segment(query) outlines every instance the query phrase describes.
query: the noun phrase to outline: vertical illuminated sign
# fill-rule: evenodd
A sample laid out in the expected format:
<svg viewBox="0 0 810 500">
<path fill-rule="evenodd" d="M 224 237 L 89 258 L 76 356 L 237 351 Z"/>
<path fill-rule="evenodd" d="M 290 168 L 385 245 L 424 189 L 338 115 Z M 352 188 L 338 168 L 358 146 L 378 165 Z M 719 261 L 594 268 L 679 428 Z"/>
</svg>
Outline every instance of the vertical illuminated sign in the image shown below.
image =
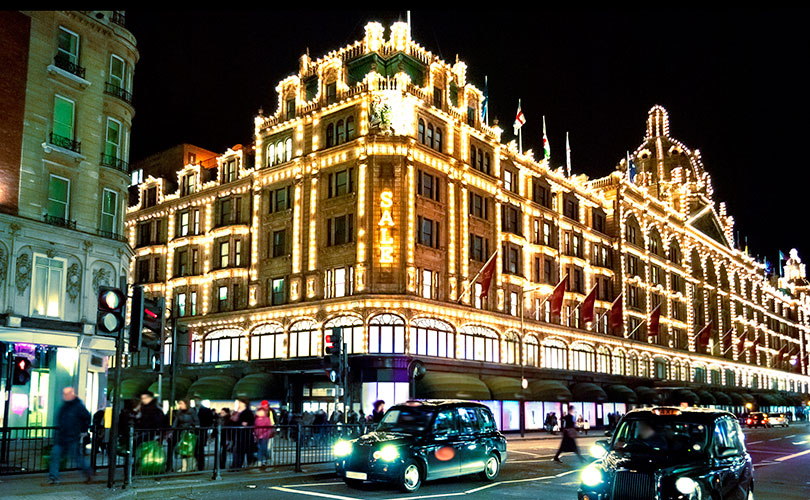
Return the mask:
<svg viewBox="0 0 810 500">
<path fill-rule="evenodd" d="M 394 264 L 394 240 L 392 234 L 393 227 L 395 226 L 392 215 L 393 201 L 393 193 L 389 190 L 383 190 L 380 195 L 381 218 L 378 224 L 380 228 L 380 239 L 379 243 L 380 251 L 380 262 L 383 264 Z"/>
</svg>

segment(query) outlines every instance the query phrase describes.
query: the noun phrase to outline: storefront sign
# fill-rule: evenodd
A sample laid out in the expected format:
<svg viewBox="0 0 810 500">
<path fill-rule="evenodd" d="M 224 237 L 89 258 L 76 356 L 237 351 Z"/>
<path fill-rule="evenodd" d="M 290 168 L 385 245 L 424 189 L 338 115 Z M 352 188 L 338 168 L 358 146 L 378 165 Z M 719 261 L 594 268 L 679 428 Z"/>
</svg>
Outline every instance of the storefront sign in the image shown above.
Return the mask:
<svg viewBox="0 0 810 500">
<path fill-rule="evenodd" d="M 389 190 L 383 190 L 380 195 L 380 204 L 382 211 L 381 217 L 378 225 L 380 228 L 380 239 L 379 243 L 380 251 L 380 262 L 383 264 L 393 264 L 394 260 L 393 254 L 394 252 L 394 240 L 392 234 L 393 228 L 395 225 L 392 215 L 393 201 L 393 193 Z"/>
</svg>

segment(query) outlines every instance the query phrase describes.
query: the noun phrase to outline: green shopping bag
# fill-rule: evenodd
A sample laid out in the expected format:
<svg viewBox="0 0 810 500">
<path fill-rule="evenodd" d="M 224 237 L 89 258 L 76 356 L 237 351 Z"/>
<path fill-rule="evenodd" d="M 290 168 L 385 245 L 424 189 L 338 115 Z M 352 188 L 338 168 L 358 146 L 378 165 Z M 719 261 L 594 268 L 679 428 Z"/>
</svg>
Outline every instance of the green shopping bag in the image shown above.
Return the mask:
<svg viewBox="0 0 810 500">
<path fill-rule="evenodd" d="M 179 456 L 184 457 L 190 457 L 194 456 L 194 452 L 196 445 L 197 440 L 197 436 L 193 433 L 188 431 L 183 431 L 180 437 L 177 448 Z"/>
<path fill-rule="evenodd" d="M 141 474 L 157 474 L 162 473 L 166 465 L 166 454 L 160 442 L 155 440 L 142 443 L 137 450 L 136 458 L 139 470 Z"/>
</svg>

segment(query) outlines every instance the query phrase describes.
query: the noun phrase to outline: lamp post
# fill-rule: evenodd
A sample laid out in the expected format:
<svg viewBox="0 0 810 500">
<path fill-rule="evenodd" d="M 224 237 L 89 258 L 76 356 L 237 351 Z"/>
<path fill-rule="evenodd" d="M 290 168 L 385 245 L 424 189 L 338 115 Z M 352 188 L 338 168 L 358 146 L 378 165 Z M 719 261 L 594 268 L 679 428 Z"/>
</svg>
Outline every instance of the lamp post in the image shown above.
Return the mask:
<svg viewBox="0 0 810 500">
<path fill-rule="evenodd" d="M 521 285 L 520 294 L 520 313 L 521 335 L 521 345 L 524 346 L 525 328 L 524 312 L 525 306 L 525 293 L 535 291 L 543 286 L 538 285 L 525 290 Z M 521 388 L 525 391 L 528 386 L 528 382 L 525 376 L 525 355 L 524 357 L 525 348 L 521 348 L 520 353 L 521 381 Z M 520 429 L 521 437 L 525 437 L 525 408 L 524 401 L 521 399 L 520 424 Z"/>
</svg>

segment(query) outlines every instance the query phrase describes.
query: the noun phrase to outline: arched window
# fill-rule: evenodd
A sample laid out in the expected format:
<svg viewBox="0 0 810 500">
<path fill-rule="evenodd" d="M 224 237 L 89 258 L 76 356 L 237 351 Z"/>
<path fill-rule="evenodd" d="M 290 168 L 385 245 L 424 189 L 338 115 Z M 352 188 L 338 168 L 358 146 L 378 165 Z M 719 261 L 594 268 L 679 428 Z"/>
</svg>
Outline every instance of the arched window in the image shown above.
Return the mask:
<svg viewBox="0 0 810 500">
<path fill-rule="evenodd" d="M 302 320 L 295 323 L 290 327 L 289 334 L 289 358 L 315 356 L 319 356 L 317 326 L 315 322 L 310 320 Z"/>
<path fill-rule="evenodd" d="M 341 328 L 342 341 L 346 346 L 346 353 L 353 354 L 364 353 L 364 332 L 363 321 L 359 318 L 355 316 L 342 316 L 333 318 L 326 322 L 323 327 L 324 335 L 331 333 L 333 328 Z"/>
<path fill-rule="evenodd" d="M 469 325 L 462 328 L 459 333 L 459 346 L 461 354 L 460 358 L 470 360 L 496 362 L 500 362 L 500 354 L 498 334 L 494 330 L 480 326 L 471 326 Z"/>
<path fill-rule="evenodd" d="M 345 129 L 344 122 L 342 119 L 337 121 L 336 128 L 336 144 L 340 144 L 345 142 Z"/>
<path fill-rule="evenodd" d="M 265 324 L 254 328 L 250 334 L 250 360 L 260 359 L 281 358 L 285 357 L 285 342 L 286 338 L 283 328 L 280 324 Z"/>
<path fill-rule="evenodd" d="M 280 141 L 276 143 L 276 163 L 280 163 L 279 164 L 284 162 L 285 155 L 284 148 L 284 143 Z"/>
<path fill-rule="evenodd" d="M 290 161 L 292 156 L 292 140 L 291 138 L 287 138 L 285 142 L 286 158 L 285 156 L 286 161 Z"/>
<path fill-rule="evenodd" d="M 682 257 L 679 244 L 677 240 L 673 237 L 671 240 L 668 255 L 668 259 L 675 264 L 680 265 L 681 263 Z"/>
<path fill-rule="evenodd" d="M 613 359 L 613 375 L 627 375 L 627 361 L 625 351 L 619 350 L 614 353 Z"/>
<path fill-rule="evenodd" d="M 669 361 L 664 358 L 658 357 L 654 359 L 654 377 L 658 379 L 665 379 L 668 377 Z"/>
<path fill-rule="evenodd" d="M 202 358 L 204 363 L 228 361 L 237 361 L 243 359 L 242 354 L 241 343 L 243 332 L 241 329 L 232 328 L 228 329 L 218 330 L 207 334 L 203 340 L 203 354 Z"/>
<path fill-rule="evenodd" d="M 442 129 L 438 127 L 435 129 L 434 142 L 434 149 L 440 152 L 442 152 Z"/>
<path fill-rule="evenodd" d="M 603 346 L 598 349 L 597 354 L 597 371 L 604 373 L 611 373 L 612 366 L 611 365 L 611 355 L 610 350 L 606 347 Z"/>
<path fill-rule="evenodd" d="M 419 119 L 418 124 L 418 139 L 420 143 L 425 144 L 425 123 L 423 119 Z"/>
<path fill-rule="evenodd" d="M 353 140 L 355 136 L 355 125 L 353 116 L 349 116 L 346 120 L 346 137 L 347 141 Z"/>
<path fill-rule="evenodd" d="M 478 170 L 485 173 L 490 174 L 489 165 L 489 153 L 485 153 L 479 150 L 478 159 Z"/>
<path fill-rule="evenodd" d="M 570 369 L 574 370 L 595 372 L 595 354 L 593 348 L 589 345 L 579 344 L 572 347 L 571 352 L 572 365 Z"/>
<path fill-rule="evenodd" d="M 326 130 L 326 148 L 328 148 L 334 145 L 334 124 L 331 123 L 327 125 Z"/>
<path fill-rule="evenodd" d="M 630 353 L 629 357 L 628 355 L 627 374 L 629 376 L 638 376 L 638 356 L 634 353 Z"/>
<path fill-rule="evenodd" d="M 275 146 L 273 143 L 269 143 L 267 147 L 266 160 L 266 165 L 268 166 L 272 166 L 275 162 Z"/>
<path fill-rule="evenodd" d="M 530 366 L 539 366 L 540 359 L 539 358 L 539 344 L 537 338 L 532 335 L 527 335 L 524 339 L 523 345 L 524 349 L 524 353 L 525 365 Z"/>
<path fill-rule="evenodd" d="M 625 239 L 628 243 L 639 246 L 643 243 L 643 239 L 641 233 L 640 227 L 634 216 L 631 216 L 627 218 L 625 225 Z"/>
<path fill-rule="evenodd" d="M 699 383 L 706 384 L 706 367 L 698 365 L 694 367 L 694 382 Z"/>
<path fill-rule="evenodd" d="M 385 313 L 373 317 L 369 322 L 369 353 L 405 353 L 405 322 L 401 317 L 391 314 Z"/>
<path fill-rule="evenodd" d="M 645 353 L 641 358 L 639 364 L 639 377 L 650 378 L 650 369 L 649 356 Z"/>
<path fill-rule="evenodd" d="M 552 339 L 550 340 L 545 340 L 542 347 L 543 351 L 543 368 L 564 369 L 568 369 L 568 350 L 566 344 L 561 341 Z"/>
<path fill-rule="evenodd" d="M 654 254 L 658 256 L 663 256 L 663 251 L 664 251 L 661 238 L 659 233 L 656 228 L 652 228 L 649 234 L 649 251 Z"/>
<path fill-rule="evenodd" d="M 455 353 L 454 331 L 451 325 L 443 321 L 430 318 L 418 318 L 413 321 L 411 325 L 410 336 L 410 354 L 455 358 Z"/>
<path fill-rule="evenodd" d="M 427 145 L 431 148 L 433 148 L 434 141 L 433 140 L 433 132 L 434 130 L 432 124 L 428 124 L 427 126 L 426 145 Z"/>
<path fill-rule="evenodd" d="M 671 379 L 677 381 L 681 380 L 681 364 L 679 360 L 675 360 L 672 365 L 672 370 Z"/>
<path fill-rule="evenodd" d="M 514 332 L 508 332 L 505 336 L 505 362 L 511 364 L 518 364 L 520 360 L 519 356 L 520 350 L 520 337 Z"/>
</svg>

